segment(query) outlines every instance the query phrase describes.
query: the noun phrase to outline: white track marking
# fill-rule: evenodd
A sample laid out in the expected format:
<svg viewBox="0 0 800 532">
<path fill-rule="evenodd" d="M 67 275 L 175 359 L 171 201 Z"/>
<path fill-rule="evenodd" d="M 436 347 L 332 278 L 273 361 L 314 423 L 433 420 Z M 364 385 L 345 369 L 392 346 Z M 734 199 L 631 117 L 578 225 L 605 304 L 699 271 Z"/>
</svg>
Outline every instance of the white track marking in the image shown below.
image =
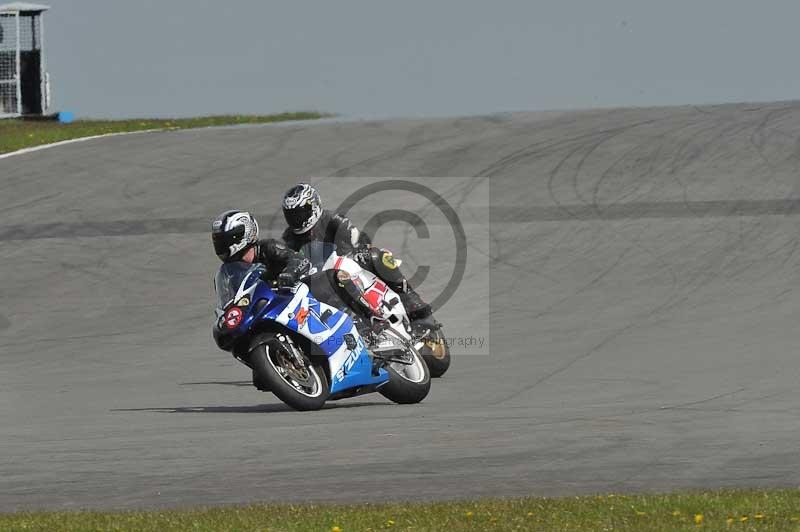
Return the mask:
<svg viewBox="0 0 800 532">
<path fill-rule="evenodd" d="M 108 137 L 146 133 L 161 131 L 168 131 L 168 129 L 151 129 L 147 130 L 127 132 L 120 132 L 97 135 L 66 140 L 22 149 L 4 154 L 0 154 L 0 160 L 19 155 L 31 153 L 65 145 L 83 142 L 95 139 Z"/>
<path fill-rule="evenodd" d="M 363 122 L 366 120 L 359 118 L 333 117 L 324 119 L 290 120 L 277 122 L 238 124 L 234 124 L 215 126 L 180 128 L 161 128 L 127 132 L 120 132 L 89 136 L 66 140 L 22 149 L 0 155 L 0 160 L 12 157 L 18 155 L 22 155 L 60 146 L 82 142 L 96 139 L 116 136 L 167 131 L 192 131 L 222 129 L 240 129 L 270 127 L 285 127 L 314 124 L 326 124 L 356 122 Z"/>
</svg>

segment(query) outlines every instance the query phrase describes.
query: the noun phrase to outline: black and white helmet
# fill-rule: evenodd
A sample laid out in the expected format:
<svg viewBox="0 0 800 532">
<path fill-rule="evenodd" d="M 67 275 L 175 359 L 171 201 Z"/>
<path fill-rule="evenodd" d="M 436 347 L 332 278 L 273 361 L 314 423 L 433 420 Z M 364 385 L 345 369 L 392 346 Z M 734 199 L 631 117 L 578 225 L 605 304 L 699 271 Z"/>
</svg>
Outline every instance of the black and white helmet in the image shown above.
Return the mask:
<svg viewBox="0 0 800 532">
<path fill-rule="evenodd" d="M 315 225 L 322 215 L 322 208 L 320 196 L 316 190 L 309 184 L 301 183 L 288 190 L 284 196 L 282 204 L 282 209 L 287 223 L 295 234 L 302 234 L 307 232 Z"/>
<path fill-rule="evenodd" d="M 219 215 L 212 223 L 212 240 L 216 254 L 224 262 L 240 260 L 246 250 L 257 243 L 259 231 L 258 225 L 255 219 L 249 212 L 234 210 L 230 210 Z"/>
</svg>

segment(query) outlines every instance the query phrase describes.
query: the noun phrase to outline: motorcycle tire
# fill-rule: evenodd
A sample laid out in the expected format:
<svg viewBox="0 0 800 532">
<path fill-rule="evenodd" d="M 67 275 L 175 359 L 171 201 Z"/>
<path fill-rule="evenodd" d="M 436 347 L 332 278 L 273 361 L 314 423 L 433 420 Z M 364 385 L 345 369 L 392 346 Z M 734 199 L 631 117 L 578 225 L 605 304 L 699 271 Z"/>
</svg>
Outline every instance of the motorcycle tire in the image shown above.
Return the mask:
<svg viewBox="0 0 800 532">
<path fill-rule="evenodd" d="M 450 349 L 441 328 L 437 328 L 425 341 L 420 351 L 429 369 L 432 378 L 439 378 L 449 369 L 451 362 Z"/>
<path fill-rule="evenodd" d="M 330 393 L 329 384 L 324 369 L 317 363 L 313 363 L 304 356 L 306 376 L 300 383 L 286 368 L 286 362 L 289 356 L 279 340 L 275 338 L 254 348 L 250 354 L 250 360 L 255 374 L 279 399 L 292 408 L 299 411 L 319 410 L 323 407 Z M 304 381 L 309 386 L 303 386 Z"/>
<path fill-rule="evenodd" d="M 411 354 L 414 360 L 414 364 L 408 365 L 397 363 L 391 363 L 384 366 L 390 377 L 388 381 L 377 390 L 385 397 L 398 404 L 413 404 L 421 402 L 429 393 L 431 385 L 430 373 L 427 365 L 420 354 L 416 350 L 412 350 Z"/>
</svg>

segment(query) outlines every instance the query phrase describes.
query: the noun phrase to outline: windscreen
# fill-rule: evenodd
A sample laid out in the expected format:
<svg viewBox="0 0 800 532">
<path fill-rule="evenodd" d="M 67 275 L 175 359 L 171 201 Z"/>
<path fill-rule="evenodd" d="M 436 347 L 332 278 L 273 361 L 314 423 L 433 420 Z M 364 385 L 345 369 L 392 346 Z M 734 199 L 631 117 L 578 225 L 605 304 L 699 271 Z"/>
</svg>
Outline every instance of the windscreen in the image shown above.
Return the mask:
<svg viewBox="0 0 800 532">
<path fill-rule="evenodd" d="M 300 253 L 304 255 L 310 262 L 313 267 L 320 271 L 331 254 L 335 252 L 336 248 L 335 244 L 317 241 L 307 243 L 300 249 Z"/>
<path fill-rule="evenodd" d="M 234 299 L 242 283 L 247 279 L 248 285 L 258 281 L 261 275 L 266 269 L 264 265 L 260 264 L 253 264 L 242 262 L 225 263 L 221 266 L 215 277 L 215 287 L 217 294 L 217 304 L 218 308 L 223 309 Z M 251 277 L 247 277 L 252 273 Z"/>
</svg>

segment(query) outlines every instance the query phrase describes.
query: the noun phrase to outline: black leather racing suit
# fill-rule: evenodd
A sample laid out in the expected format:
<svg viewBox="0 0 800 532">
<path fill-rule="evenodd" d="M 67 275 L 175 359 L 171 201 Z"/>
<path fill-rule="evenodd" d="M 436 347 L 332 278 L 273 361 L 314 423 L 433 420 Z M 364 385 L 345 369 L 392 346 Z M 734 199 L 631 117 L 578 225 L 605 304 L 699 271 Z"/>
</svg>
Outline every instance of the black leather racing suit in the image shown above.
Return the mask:
<svg viewBox="0 0 800 532">
<path fill-rule="evenodd" d="M 291 250 L 299 251 L 307 243 L 311 241 L 320 241 L 336 244 L 338 254 L 344 255 L 367 248 L 371 243 L 370 237 L 357 229 L 347 217 L 327 210 L 323 210 L 321 217 L 310 230 L 302 234 L 295 234 L 289 227 L 283 232 L 283 239 Z"/>
</svg>

